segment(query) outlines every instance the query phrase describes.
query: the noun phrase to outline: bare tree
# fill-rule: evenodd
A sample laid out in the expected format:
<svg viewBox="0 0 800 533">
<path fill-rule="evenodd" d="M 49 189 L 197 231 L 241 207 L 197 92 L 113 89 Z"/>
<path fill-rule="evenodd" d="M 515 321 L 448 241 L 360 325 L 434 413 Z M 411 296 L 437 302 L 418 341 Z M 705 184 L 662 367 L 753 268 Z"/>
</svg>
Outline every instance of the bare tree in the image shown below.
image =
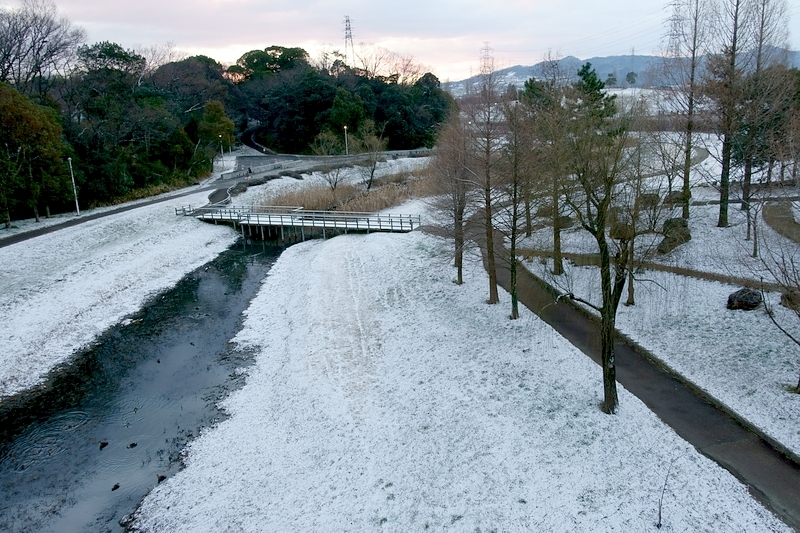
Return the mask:
<svg viewBox="0 0 800 533">
<path fill-rule="evenodd" d="M 774 242 L 767 246 L 760 262 L 776 282 L 781 293 L 781 304 L 794 312 L 798 319 L 800 319 L 800 258 L 797 246 L 793 242 L 789 245 L 784 245 Z M 786 324 L 781 322 L 776 315 L 774 307 L 770 303 L 762 288 L 763 299 L 765 312 L 776 327 L 800 349 L 800 338 L 789 331 Z M 783 211 L 777 215 L 791 221 L 797 232 L 797 223 L 792 220 L 791 204 L 784 203 L 769 206 L 768 208 Z M 793 392 L 800 393 L 800 375 Z"/>
<path fill-rule="evenodd" d="M 392 66 L 392 73 L 397 75 L 397 82 L 402 85 L 412 85 L 418 81 L 428 69 L 424 68 L 421 64 L 417 63 L 415 59 L 412 55 L 405 55 L 395 54 L 394 58 L 394 62 Z"/>
<path fill-rule="evenodd" d="M 174 42 L 169 42 L 159 45 L 143 46 L 139 45 L 134 47 L 135 52 L 139 55 L 145 58 L 146 64 L 143 74 L 146 77 L 150 77 L 161 67 L 167 64 L 184 60 L 187 56 L 186 52 L 177 49 Z"/>
<path fill-rule="evenodd" d="M 498 302 L 497 275 L 494 241 L 493 208 L 494 208 L 497 167 L 502 147 L 501 140 L 503 133 L 502 114 L 499 104 L 501 96 L 497 88 L 498 82 L 494 69 L 494 63 L 488 45 L 484 47 L 481 62 L 479 87 L 476 94 L 462 101 L 463 110 L 467 118 L 471 141 L 470 152 L 474 160 L 469 167 L 477 189 L 481 190 L 482 200 L 482 212 L 487 260 L 487 270 L 489 278 L 489 294 L 488 303 L 493 304 Z"/>
<path fill-rule="evenodd" d="M 509 241 L 509 253 L 506 259 L 510 275 L 511 319 L 519 318 L 517 283 L 518 268 L 517 247 L 520 236 L 521 211 L 526 201 L 526 192 L 530 189 L 529 183 L 532 172 L 532 147 L 531 122 L 528 109 L 517 101 L 508 99 L 501 102 L 501 110 L 507 127 L 503 138 L 499 164 L 498 188 L 499 200 L 495 224 Z"/>
<path fill-rule="evenodd" d="M 562 215 L 561 203 L 562 188 L 567 181 L 568 170 L 566 149 L 571 115 L 565 104 L 568 76 L 560 68 L 558 59 L 548 55 L 544 68 L 545 76 L 543 80 L 528 80 L 523 91 L 523 100 L 530 110 L 532 134 L 536 140 L 532 148 L 538 164 L 536 175 L 529 181 L 530 189 L 528 196 L 543 196 L 549 199 L 548 211 L 552 218 L 553 240 L 553 274 L 560 275 L 564 273 L 561 245 Z M 526 226 L 530 228 L 530 208 L 526 204 Z"/>
<path fill-rule="evenodd" d="M 340 155 L 344 151 L 341 140 L 337 135 L 327 129 L 316 136 L 312 149 L 315 155 L 326 156 Z M 336 190 L 339 184 L 344 180 L 344 176 L 341 165 L 335 164 L 321 172 L 321 176 L 331 190 L 334 201 L 336 201 Z"/>
<path fill-rule="evenodd" d="M 670 83 L 673 98 L 668 99 L 669 107 L 665 110 L 670 114 L 677 113 L 683 119 L 683 156 L 682 175 L 683 179 L 682 214 L 683 218 L 688 218 L 691 194 L 690 181 L 691 162 L 694 143 L 694 133 L 696 126 L 697 102 L 700 95 L 701 67 L 700 60 L 708 45 L 709 35 L 708 24 L 710 20 L 711 12 L 708 0 L 674 0 L 672 15 L 669 21 L 670 29 L 667 42 L 668 52 L 665 56 L 664 70 Z"/>
<path fill-rule="evenodd" d="M 465 245 L 465 215 L 468 203 L 468 196 L 473 187 L 473 180 L 468 166 L 472 158 L 468 152 L 470 144 L 467 123 L 454 111 L 440 130 L 433 157 L 431 161 L 433 207 L 438 211 L 445 213 L 448 219 L 447 225 L 452 232 L 454 243 L 454 264 L 457 270 L 457 284 L 463 284 L 463 256 Z"/>
<path fill-rule="evenodd" d="M 354 144 L 353 151 L 361 153 L 358 163 L 364 186 L 369 192 L 374 182 L 378 164 L 384 160 L 384 153 L 388 143 L 383 137 L 382 131 L 378 133 L 374 123 L 370 120 L 365 120 L 359 130 L 360 135 Z"/>
<path fill-rule="evenodd" d="M 23 0 L 17 9 L 0 9 L 0 81 L 8 83 L 24 94 L 28 95 L 37 94 L 41 96 L 49 90 L 50 74 L 64 71 L 67 63 L 74 60 L 77 48 L 85 41 L 86 34 L 82 29 L 74 28 L 69 20 L 60 16 L 54 3 L 49 0 Z"/>
<path fill-rule="evenodd" d="M 742 90 L 742 80 L 746 65 L 746 57 L 742 54 L 752 43 L 752 35 L 747 24 L 748 18 L 748 3 L 754 0 L 718 0 L 713 26 L 716 30 L 715 40 L 719 51 L 708 58 L 709 72 L 706 84 L 706 92 L 715 104 L 716 126 L 718 133 L 722 140 L 720 182 L 720 204 L 718 222 L 718 227 L 727 227 L 730 195 L 730 181 L 734 138 L 739 128 L 741 117 L 739 110 Z"/>
<path fill-rule="evenodd" d="M 387 77 L 391 75 L 391 67 L 395 64 L 397 55 L 393 52 L 385 48 L 376 45 L 372 43 L 365 43 L 361 42 L 358 51 L 355 55 L 357 66 L 366 78 Z"/>
</svg>

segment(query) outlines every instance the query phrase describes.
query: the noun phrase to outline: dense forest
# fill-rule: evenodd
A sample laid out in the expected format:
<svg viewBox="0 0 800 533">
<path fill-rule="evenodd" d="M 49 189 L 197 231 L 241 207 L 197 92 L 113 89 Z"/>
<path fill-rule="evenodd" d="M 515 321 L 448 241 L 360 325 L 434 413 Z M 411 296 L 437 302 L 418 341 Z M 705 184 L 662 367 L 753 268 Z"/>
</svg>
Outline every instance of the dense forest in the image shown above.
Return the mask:
<svg viewBox="0 0 800 533">
<path fill-rule="evenodd" d="M 90 206 L 151 194 L 195 182 L 211 171 L 213 159 L 223 150 L 229 150 L 243 131 L 252 127 L 259 143 L 277 152 L 343 154 L 345 130 L 349 133 L 349 151 L 357 151 L 373 140 L 393 150 L 431 146 L 452 102 L 433 74 L 350 67 L 341 55 L 331 54 L 314 63 L 304 49 L 275 46 L 246 53 L 229 68 L 206 56 L 181 57 L 169 46 L 130 51 L 115 42 L 86 43 L 85 32 L 58 14 L 56 6 L 45 0 L 29 0 L 16 9 L 0 8 L 0 217 L 8 226 L 11 220 L 72 209 L 73 204 L 72 171 L 81 205 Z"/>
</svg>

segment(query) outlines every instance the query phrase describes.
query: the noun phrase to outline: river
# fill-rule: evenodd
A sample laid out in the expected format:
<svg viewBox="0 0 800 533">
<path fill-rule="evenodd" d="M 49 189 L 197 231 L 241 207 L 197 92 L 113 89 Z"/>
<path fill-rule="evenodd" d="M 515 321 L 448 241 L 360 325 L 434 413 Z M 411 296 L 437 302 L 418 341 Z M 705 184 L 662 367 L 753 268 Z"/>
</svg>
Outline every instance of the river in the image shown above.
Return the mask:
<svg viewBox="0 0 800 533">
<path fill-rule="evenodd" d="M 228 343 L 241 327 L 241 315 L 281 250 L 266 246 L 245 246 L 240 243 L 183 279 L 175 288 L 158 296 L 135 315 L 104 334 L 91 348 L 75 356 L 68 366 L 53 372 L 43 387 L 3 402 L 0 408 L 0 532 L 122 532 L 125 519 L 153 487 L 181 468 L 181 452 L 190 440 L 223 416 L 215 404 L 242 384 L 241 369 L 251 363 L 252 356 L 237 351 Z"/>
</svg>

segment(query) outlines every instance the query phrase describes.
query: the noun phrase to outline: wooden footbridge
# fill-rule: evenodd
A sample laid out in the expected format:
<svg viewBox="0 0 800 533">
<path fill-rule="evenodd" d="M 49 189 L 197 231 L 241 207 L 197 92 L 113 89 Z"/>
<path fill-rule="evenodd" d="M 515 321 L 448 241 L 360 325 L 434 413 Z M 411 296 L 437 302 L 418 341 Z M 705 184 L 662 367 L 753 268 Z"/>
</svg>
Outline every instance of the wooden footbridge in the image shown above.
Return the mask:
<svg viewBox="0 0 800 533">
<path fill-rule="evenodd" d="M 192 216 L 208 222 L 232 224 L 235 229 L 240 229 L 244 237 L 259 237 L 263 240 L 295 240 L 320 235 L 324 237 L 351 232 L 367 233 L 374 232 L 411 232 L 420 225 L 420 215 L 402 215 L 350 212 L 326 211 L 313 211 L 291 206 L 257 207 L 230 207 L 219 205 L 201 207 L 183 206 L 175 210 L 177 216 Z"/>
</svg>

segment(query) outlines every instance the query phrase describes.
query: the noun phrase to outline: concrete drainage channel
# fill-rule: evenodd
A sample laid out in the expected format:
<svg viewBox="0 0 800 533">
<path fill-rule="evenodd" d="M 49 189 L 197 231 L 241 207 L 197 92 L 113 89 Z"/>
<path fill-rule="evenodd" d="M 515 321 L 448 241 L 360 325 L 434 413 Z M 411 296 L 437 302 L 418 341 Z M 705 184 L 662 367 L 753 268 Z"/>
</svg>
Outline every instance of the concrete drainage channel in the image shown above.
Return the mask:
<svg viewBox="0 0 800 533">
<path fill-rule="evenodd" d="M 281 250 L 277 248 L 237 246 L 183 279 L 174 289 L 159 296 L 135 316 L 105 334 L 92 349 L 76 356 L 70 366 L 52 374 L 43 388 L 0 403 L 0 424 L 4 429 L 0 447 L 0 532 L 42 532 L 123 531 L 122 521 L 154 486 L 180 469 L 180 453 L 190 440 L 221 417 L 215 403 L 242 384 L 235 371 L 250 362 L 250 356 L 233 351 L 228 342 L 241 327 L 241 315 Z"/>
</svg>

